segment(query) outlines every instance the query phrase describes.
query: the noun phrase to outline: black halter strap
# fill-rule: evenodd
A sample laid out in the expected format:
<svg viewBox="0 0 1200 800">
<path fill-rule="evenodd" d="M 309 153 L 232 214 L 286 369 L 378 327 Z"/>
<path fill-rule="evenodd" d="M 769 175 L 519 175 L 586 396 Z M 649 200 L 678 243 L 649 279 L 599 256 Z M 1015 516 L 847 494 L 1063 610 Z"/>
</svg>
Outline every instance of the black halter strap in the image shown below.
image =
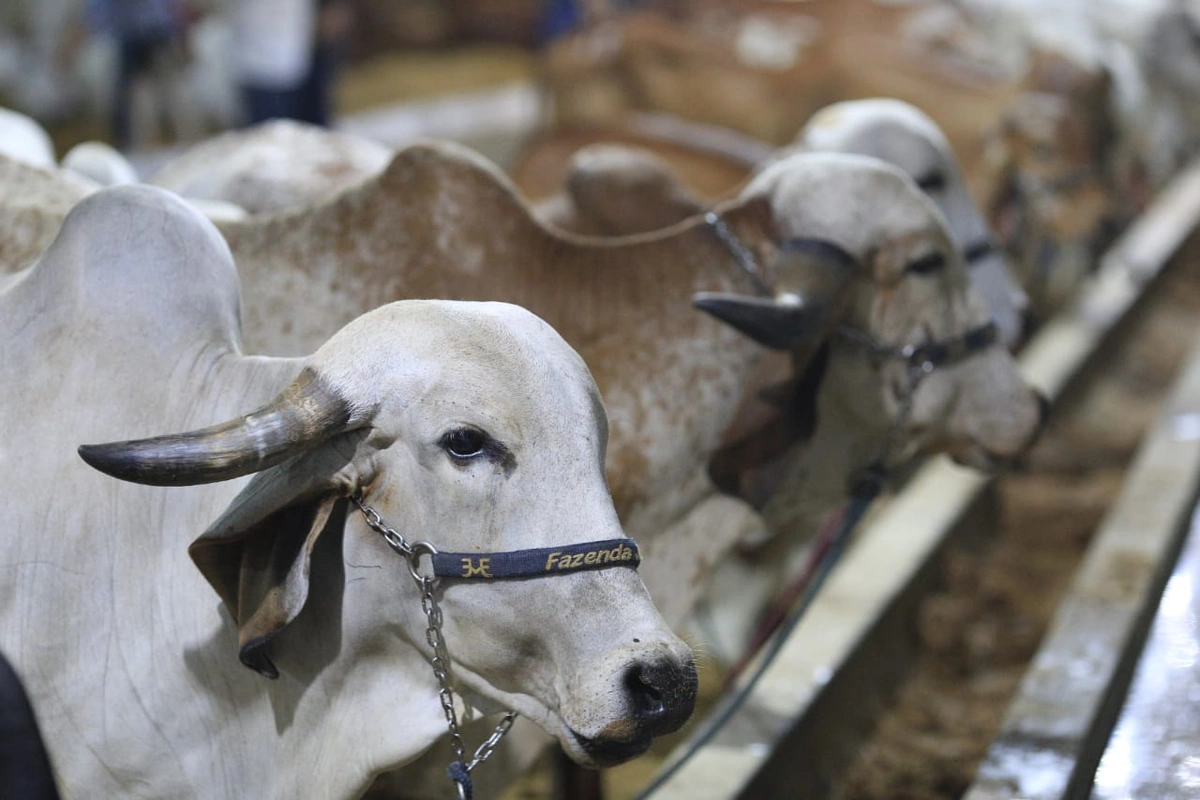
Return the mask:
<svg viewBox="0 0 1200 800">
<path fill-rule="evenodd" d="M 432 554 L 433 575 L 443 578 L 495 580 L 529 578 L 619 567 L 637 568 L 640 562 L 639 549 L 633 540 L 625 538 L 551 547 L 488 553 L 468 553 L 436 552 Z"/>
<path fill-rule="evenodd" d="M 962 361 L 995 345 L 999 341 L 997 325 L 990 321 L 957 336 L 916 345 L 912 344 L 894 346 L 880 342 L 864 332 L 849 326 L 841 326 L 837 331 L 838 335 L 850 342 L 863 347 L 876 356 L 906 361 L 912 369 L 926 373 Z"/>
</svg>

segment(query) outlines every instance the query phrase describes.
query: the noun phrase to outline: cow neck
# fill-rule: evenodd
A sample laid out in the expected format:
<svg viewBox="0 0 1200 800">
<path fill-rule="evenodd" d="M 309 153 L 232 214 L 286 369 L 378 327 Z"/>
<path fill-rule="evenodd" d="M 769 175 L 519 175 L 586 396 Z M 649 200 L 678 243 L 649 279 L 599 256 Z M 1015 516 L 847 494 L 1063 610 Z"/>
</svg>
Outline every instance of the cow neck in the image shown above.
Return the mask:
<svg viewBox="0 0 1200 800">
<path fill-rule="evenodd" d="M 849 481 L 877 458 L 881 439 L 886 435 L 886 429 L 873 429 L 862 425 L 860 421 L 842 413 L 837 402 L 820 402 L 817 425 L 811 438 L 789 457 L 782 469 L 781 481 L 763 508 L 763 514 L 771 530 L 815 531 L 827 514 L 845 502 Z M 792 540 L 787 537 L 776 537 L 785 548 L 790 553 Z M 780 553 L 779 558 L 787 558 L 786 553 Z"/>
<path fill-rule="evenodd" d="M 540 233 L 542 278 L 530 284 L 521 302 L 552 324 L 586 361 L 609 410 L 610 430 L 607 474 L 618 513 L 637 535 L 654 535 L 665 521 L 680 515 L 688 502 L 676 490 L 688 480 L 684 474 L 716 448 L 719 431 L 731 422 L 736 402 L 724 413 L 719 406 L 698 411 L 694 393 L 701 385 L 715 397 L 738 396 L 753 370 L 760 347 L 733 329 L 694 310 L 691 302 L 697 291 L 752 292 L 752 283 L 701 218 L 697 217 L 655 233 L 608 239 L 592 239 Z M 758 240 L 749 208 L 734 207 L 728 217 L 750 241 Z M 667 446 L 650 450 L 646 443 L 660 436 Z M 699 412 L 706 421 L 702 431 L 689 421 Z"/>
</svg>

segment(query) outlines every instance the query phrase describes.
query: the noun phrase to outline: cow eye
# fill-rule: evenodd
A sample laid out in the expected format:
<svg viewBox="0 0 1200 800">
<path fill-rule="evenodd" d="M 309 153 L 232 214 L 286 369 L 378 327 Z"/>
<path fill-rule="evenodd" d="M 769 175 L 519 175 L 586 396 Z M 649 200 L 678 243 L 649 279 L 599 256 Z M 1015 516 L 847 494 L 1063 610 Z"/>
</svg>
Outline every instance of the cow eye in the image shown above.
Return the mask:
<svg viewBox="0 0 1200 800">
<path fill-rule="evenodd" d="M 945 188 L 945 176 L 938 172 L 930 172 L 915 180 L 919 188 L 926 192 L 940 191 Z"/>
<path fill-rule="evenodd" d="M 944 267 L 946 262 L 945 256 L 939 252 L 934 252 L 910 262 L 906 268 L 908 272 L 920 275 L 928 275 L 933 273 Z"/>
<path fill-rule="evenodd" d="M 439 444 L 452 458 L 462 461 L 473 459 L 483 455 L 489 440 L 487 433 L 471 428 L 458 428 L 445 433 L 440 439 Z"/>
</svg>

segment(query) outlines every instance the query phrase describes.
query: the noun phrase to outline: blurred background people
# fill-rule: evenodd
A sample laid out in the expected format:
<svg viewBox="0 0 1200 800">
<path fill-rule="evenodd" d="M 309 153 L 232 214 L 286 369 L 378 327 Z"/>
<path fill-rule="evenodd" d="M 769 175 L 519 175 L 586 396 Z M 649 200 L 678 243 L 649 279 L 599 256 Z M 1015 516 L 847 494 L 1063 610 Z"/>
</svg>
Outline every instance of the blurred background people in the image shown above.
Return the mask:
<svg viewBox="0 0 1200 800">
<path fill-rule="evenodd" d="M 328 125 L 331 113 L 331 90 L 338 43 L 350 28 L 350 9 L 341 1 L 319 3 L 315 0 L 234 0 L 230 9 L 237 77 L 244 106 L 244 122 L 250 125 L 278 118 L 288 118 L 320 125 Z"/>
<path fill-rule="evenodd" d="M 237 79 L 243 103 L 245 124 L 254 124 L 275 118 L 296 118 L 299 114 L 302 90 L 311 62 L 316 13 L 315 0 L 234 0 L 229 10 L 233 37 L 233 49 Z"/>
<path fill-rule="evenodd" d="M 334 85 L 338 65 L 342 58 L 355 24 L 354 10 L 349 0 L 318 0 L 316 25 L 311 50 L 311 61 L 302 89 L 301 105 L 297 119 L 314 124 L 329 127 L 334 111 Z"/>
<path fill-rule="evenodd" d="M 200 120 L 190 109 L 183 86 L 190 57 L 188 32 L 198 13 L 183 0 L 87 0 L 84 13 L 88 27 L 97 34 L 111 37 L 117 50 L 111 109 L 111 137 L 116 147 L 126 150 L 165 139 L 163 127 L 169 127 L 171 136 L 178 139 L 196 138 L 201 132 Z"/>
</svg>

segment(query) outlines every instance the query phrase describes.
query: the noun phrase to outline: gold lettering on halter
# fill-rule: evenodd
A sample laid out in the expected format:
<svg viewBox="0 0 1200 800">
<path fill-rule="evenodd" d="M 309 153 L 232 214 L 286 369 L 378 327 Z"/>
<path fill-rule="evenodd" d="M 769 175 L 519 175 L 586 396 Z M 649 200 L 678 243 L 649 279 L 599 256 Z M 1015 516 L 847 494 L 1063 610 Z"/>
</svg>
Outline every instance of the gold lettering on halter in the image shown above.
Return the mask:
<svg viewBox="0 0 1200 800">
<path fill-rule="evenodd" d="M 490 572 L 490 557 L 480 557 L 477 564 L 473 563 L 473 559 L 469 557 L 464 557 L 461 559 L 463 572 L 461 577 L 466 578 L 480 577 L 489 579 L 494 577 Z"/>
<path fill-rule="evenodd" d="M 572 554 L 565 554 L 559 551 L 549 553 L 545 564 L 544 571 L 556 570 L 568 570 L 579 569 L 586 566 L 629 561 L 634 559 L 634 551 L 628 546 L 622 544 L 610 549 L 601 549 Z"/>
</svg>

